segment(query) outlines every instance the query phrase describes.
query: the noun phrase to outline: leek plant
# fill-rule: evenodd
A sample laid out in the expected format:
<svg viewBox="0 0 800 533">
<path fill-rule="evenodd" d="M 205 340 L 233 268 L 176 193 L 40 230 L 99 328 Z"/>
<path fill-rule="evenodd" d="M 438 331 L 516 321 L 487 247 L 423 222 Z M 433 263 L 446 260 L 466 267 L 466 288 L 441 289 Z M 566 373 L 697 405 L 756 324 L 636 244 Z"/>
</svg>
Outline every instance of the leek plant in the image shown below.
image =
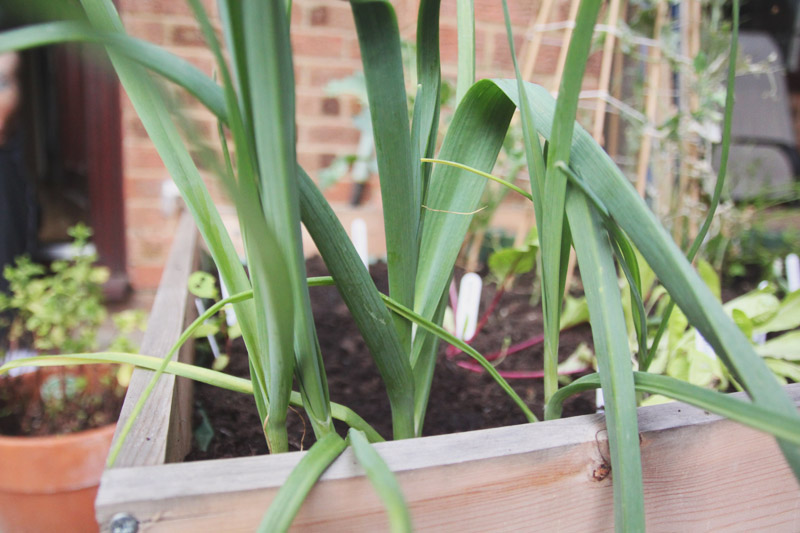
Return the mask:
<svg viewBox="0 0 800 533">
<path fill-rule="evenodd" d="M 484 357 L 440 327 L 453 266 L 487 180 L 467 169 L 491 172 L 515 110 L 520 108 L 531 182 L 529 195 L 541 233 L 545 327 L 545 383 L 549 417 L 558 415 L 564 396 L 586 388 L 603 387 L 614 479 L 615 523 L 620 532 L 644 529 L 644 505 L 636 412 L 636 391 L 649 391 L 692 403 L 775 435 L 795 473 L 800 474 L 800 418 L 770 372 L 609 157 L 575 121 L 578 97 L 600 0 L 582 0 L 557 101 L 542 88 L 519 79 L 474 81 L 474 32 L 470 1 L 460 1 L 458 105 L 444 140 L 437 139 L 441 77 L 438 38 L 440 0 L 420 0 L 417 31 L 417 85 L 412 118 L 409 122 L 398 26 L 392 5 L 387 0 L 350 0 L 361 50 L 373 127 L 385 219 L 390 294 L 380 295 L 332 210 L 312 180 L 296 162 L 293 70 L 289 26 L 291 2 L 218 0 L 223 39 L 220 43 L 200 0 L 188 0 L 217 62 L 219 83 L 178 58 L 149 43 L 127 36 L 111 0 L 83 0 L 80 19 L 43 22 L 0 34 L 0 51 L 70 41 L 95 42 L 105 47 L 122 84 L 193 215 L 223 280 L 232 294 L 198 319 L 164 358 L 113 353 L 38 358 L 5 365 L 50 365 L 120 360 L 156 370 L 152 383 L 165 371 L 253 394 L 271 453 L 287 451 L 286 416 L 289 405 L 303 406 L 317 439 L 279 492 L 262 523 L 262 531 L 287 530 L 308 491 L 328 465 L 349 445 L 386 504 L 394 531 L 409 531 L 411 522 L 396 480 L 369 443 L 382 438 L 349 408 L 331 403 L 309 304 L 309 286 L 335 283 L 361 331 L 383 379 L 390 400 L 395 440 L 421 435 L 439 340 L 444 338 L 478 361 L 515 400 L 531 422 L 534 415 Z M 666 377 L 634 372 L 617 278 L 617 260 L 638 297 L 640 290 L 633 246 L 649 264 L 678 306 L 717 351 L 727 368 L 750 394 L 752 402 L 737 401 Z M 249 269 L 246 274 L 184 141 L 169 106 L 151 72 L 186 89 L 219 118 L 223 157 L 213 165 L 237 208 Z M 569 247 L 576 248 L 589 308 L 600 372 L 559 390 L 556 376 L 559 320 Z M 170 361 L 179 346 L 209 315 L 228 303 L 235 308 L 249 356 L 250 382 Z M 301 221 L 310 232 L 332 277 L 306 280 L 300 236 Z M 333 417 L 352 426 L 346 440 L 335 433 Z M 458 162 L 457 166 L 432 164 L 433 159 Z M 111 465 L 123 438 L 108 458 Z M 144 394 L 133 415 L 144 408 Z"/>
</svg>

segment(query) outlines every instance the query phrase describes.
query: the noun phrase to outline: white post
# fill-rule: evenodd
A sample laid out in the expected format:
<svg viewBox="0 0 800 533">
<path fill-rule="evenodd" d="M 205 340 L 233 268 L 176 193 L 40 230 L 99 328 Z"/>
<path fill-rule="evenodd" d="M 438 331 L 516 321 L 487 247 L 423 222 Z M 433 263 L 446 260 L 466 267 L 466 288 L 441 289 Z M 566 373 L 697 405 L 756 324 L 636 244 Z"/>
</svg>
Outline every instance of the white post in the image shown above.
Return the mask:
<svg viewBox="0 0 800 533">
<path fill-rule="evenodd" d="M 232 304 L 225 305 L 225 312 L 226 322 L 229 328 L 234 327 L 237 323 L 237 318 Z M 221 292 L 223 299 L 228 298 L 230 295 L 226 285 L 221 279 L 220 284 Z"/>
<path fill-rule="evenodd" d="M 470 340 L 475 334 L 477 324 L 480 301 L 482 289 L 482 279 L 477 273 L 467 273 L 462 277 L 459 288 L 458 303 L 456 311 L 456 337 L 462 340 Z"/>
<path fill-rule="evenodd" d="M 800 289 L 800 259 L 797 254 L 792 253 L 786 256 L 785 263 L 785 268 L 789 292 L 793 292 Z"/>
<path fill-rule="evenodd" d="M 369 269 L 367 227 L 365 221 L 360 218 L 355 218 L 351 224 L 351 239 L 356 250 L 367 270 Z"/>
</svg>

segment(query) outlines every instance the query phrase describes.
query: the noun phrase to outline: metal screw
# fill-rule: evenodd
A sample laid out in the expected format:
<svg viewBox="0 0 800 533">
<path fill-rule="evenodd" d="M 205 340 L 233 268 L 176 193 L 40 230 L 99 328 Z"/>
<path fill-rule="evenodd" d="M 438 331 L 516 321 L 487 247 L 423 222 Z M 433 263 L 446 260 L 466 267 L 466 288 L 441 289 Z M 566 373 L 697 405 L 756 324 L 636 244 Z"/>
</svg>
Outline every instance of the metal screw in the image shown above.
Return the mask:
<svg viewBox="0 0 800 533">
<path fill-rule="evenodd" d="M 128 513 L 122 512 L 114 515 L 111 520 L 110 525 L 110 529 L 111 533 L 137 533 L 139 526 L 138 520 L 132 515 Z"/>
</svg>

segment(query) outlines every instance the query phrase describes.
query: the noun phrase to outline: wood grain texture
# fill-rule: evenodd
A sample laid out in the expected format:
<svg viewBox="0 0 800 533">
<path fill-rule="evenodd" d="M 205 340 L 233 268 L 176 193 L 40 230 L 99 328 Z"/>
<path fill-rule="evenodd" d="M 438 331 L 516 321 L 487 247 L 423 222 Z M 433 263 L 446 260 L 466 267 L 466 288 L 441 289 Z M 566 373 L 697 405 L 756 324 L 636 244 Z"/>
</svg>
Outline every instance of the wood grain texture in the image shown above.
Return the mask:
<svg viewBox="0 0 800 533">
<path fill-rule="evenodd" d="M 604 477 L 607 446 L 603 415 L 589 415 L 549 422 L 378 444 L 376 448 L 397 475 L 407 498 L 417 531 L 455 532 L 488 531 L 613 531 L 611 475 Z M 648 531 L 800 531 L 800 490 L 772 438 L 684 404 L 673 403 L 639 409 Z M 271 456 L 106 470 L 97 502 L 98 521 L 108 531 L 109 519 L 117 512 L 129 512 L 140 521 L 140 532 L 253 531 L 278 489 L 303 452 Z M 380 502 L 348 449 L 327 471 L 303 506 L 293 528 L 298 531 L 387 531 L 387 521 Z M 800 401 L 800 384 L 786 387 L 796 403 Z"/>
<path fill-rule="evenodd" d="M 168 460 L 181 460 L 190 447 L 191 439 L 191 407 L 190 383 L 180 377 L 177 388 L 175 376 L 164 374 L 159 380 L 141 414 L 132 428 L 117 458 L 115 468 L 162 464 Z M 186 213 L 181 218 L 149 319 L 140 351 L 143 354 L 164 357 L 196 312 L 189 305 L 187 278 L 196 267 L 198 235 L 192 217 Z M 137 369 L 133 373 L 114 438 L 116 440 L 124 423 L 153 374 L 151 370 Z M 184 362 L 191 362 L 192 351 L 190 347 L 180 351 L 178 358 Z M 180 397 L 185 410 L 181 413 L 176 407 L 176 397 Z"/>
</svg>

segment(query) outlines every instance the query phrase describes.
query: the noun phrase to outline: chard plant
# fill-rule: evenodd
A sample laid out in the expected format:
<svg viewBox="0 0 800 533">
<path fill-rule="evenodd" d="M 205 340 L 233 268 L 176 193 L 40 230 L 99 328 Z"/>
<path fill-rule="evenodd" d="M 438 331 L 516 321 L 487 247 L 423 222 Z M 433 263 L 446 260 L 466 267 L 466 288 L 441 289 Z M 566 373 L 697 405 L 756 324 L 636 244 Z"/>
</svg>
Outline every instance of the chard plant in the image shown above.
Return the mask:
<svg viewBox="0 0 800 533">
<path fill-rule="evenodd" d="M 156 371 L 150 386 L 165 371 L 254 395 L 271 453 L 287 451 L 286 416 L 290 404 L 306 410 L 317 439 L 285 483 L 261 523 L 261 531 L 286 531 L 316 479 L 348 445 L 385 502 L 394 531 L 410 531 L 412 522 L 396 480 L 369 443 L 382 438 L 347 407 L 331 403 L 309 305 L 309 289 L 315 285 L 335 283 L 359 327 L 383 379 L 391 406 L 395 440 L 421 435 L 439 339 L 446 340 L 477 361 L 512 396 L 531 423 L 536 417 L 484 357 L 440 327 L 454 263 L 487 181 L 466 168 L 491 173 L 516 108 L 521 111 L 526 157 L 530 173 L 530 198 L 540 233 L 545 323 L 545 383 L 548 417 L 558 416 L 562 400 L 578 390 L 603 387 L 614 481 L 615 525 L 618 531 L 643 531 L 645 518 L 636 406 L 637 389 L 679 399 L 775 435 L 793 471 L 800 475 L 800 420 L 794 406 L 666 232 L 610 158 L 575 121 L 578 98 L 601 0 L 582 0 L 557 101 L 541 87 L 516 79 L 474 81 L 474 33 L 470 2 L 460 2 L 458 105 L 444 140 L 437 139 L 441 80 L 438 39 L 439 0 L 420 0 L 417 30 L 417 81 L 412 118 L 408 117 L 400 38 L 393 6 L 386 0 L 352 0 L 373 127 L 386 230 L 389 295 L 379 293 L 330 206 L 296 160 L 293 69 L 290 41 L 290 2 L 218 0 L 223 39 L 220 43 L 200 0 L 188 0 L 217 62 L 219 84 L 182 60 L 149 43 L 127 36 L 111 0 L 81 0 L 81 19 L 45 22 L 0 34 L 0 51 L 70 41 L 96 42 L 105 47 L 122 84 L 191 211 L 231 297 L 217 303 L 194 322 L 168 354 L 136 355 L 112 352 L 37 359 L 13 363 L 47 365 L 123 361 Z M 714 347 L 726 367 L 753 399 L 746 402 L 646 371 L 646 356 L 634 371 L 617 277 L 617 262 L 630 280 L 639 320 L 644 316 L 634 247 L 640 252 L 686 317 Z M 159 76 L 186 89 L 219 118 L 223 158 L 214 166 L 236 205 L 249 268 L 246 274 L 218 214 L 156 80 Z M 559 390 L 557 377 L 558 335 L 569 247 L 576 249 L 590 314 L 599 371 Z M 249 355 L 250 381 L 171 361 L 178 348 L 207 318 L 229 303 L 234 306 Z M 306 279 L 300 237 L 301 221 L 311 233 L 332 278 Z M 334 432 L 333 418 L 344 420 L 351 428 L 346 439 Z M 146 404 L 144 393 L 122 434 Z M 112 465 L 123 439 L 118 439 L 108 459 Z M 435 158 L 458 166 L 421 161 Z M 514 46 L 506 11 L 509 45 Z M 730 56 L 736 56 L 735 30 Z M 728 126 L 732 94 L 728 91 Z"/>
</svg>

